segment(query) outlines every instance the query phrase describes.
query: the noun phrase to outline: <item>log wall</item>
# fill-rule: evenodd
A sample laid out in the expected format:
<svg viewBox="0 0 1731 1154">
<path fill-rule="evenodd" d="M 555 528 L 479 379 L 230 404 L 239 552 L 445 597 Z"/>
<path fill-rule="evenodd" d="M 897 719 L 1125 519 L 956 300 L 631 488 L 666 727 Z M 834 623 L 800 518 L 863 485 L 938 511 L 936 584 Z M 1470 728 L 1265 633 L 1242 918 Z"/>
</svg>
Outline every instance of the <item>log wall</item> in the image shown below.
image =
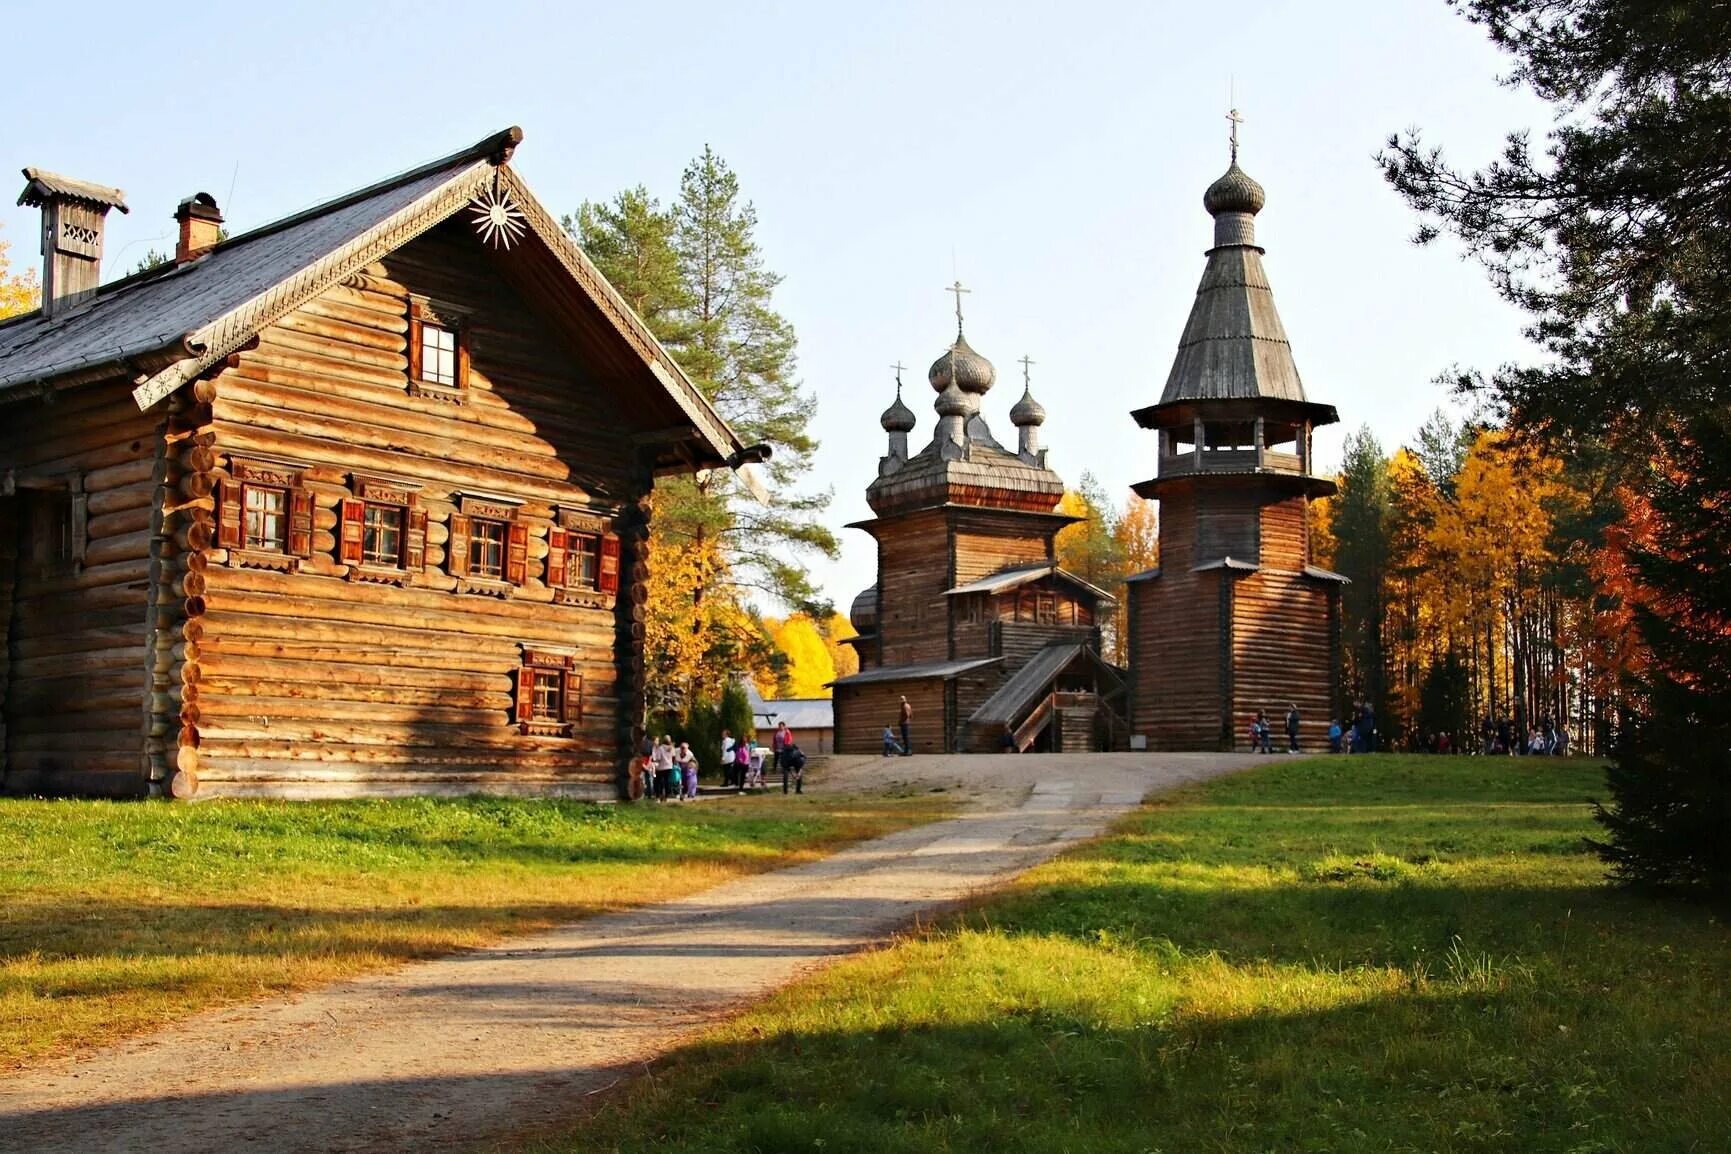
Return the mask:
<svg viewBox="0 0 1731 1154">
<path fill-rule="evenodd" d="M 640 500 L 647 483 L 629 432 L 608 394 L 496 273 L 461 221 L 434 231 L 282 319 L 208 380 L 197 382 L 185 432 L 210 438 L 209 452 L 181 457 L 188 503 L 173 528 L 196 556 L 172 571 L 179 636 L 163 659 L 158 726 L 179 725 L 173 766 L 202 797 L 237 793 L 298 796 L 487 791 L 613 795 L 641 704 L 641 607 L 648 556 Z M 311 496 L 310 555 L 284 571 L 217 544 L 212 506 L 246 461 L 292 465 Z M 426 522 L 423 555 L 404 586 L 356 578 L 337 552 L 341 502 L 356 495 L 357 474 L 410 488 Z M 455 576 L 448 549 L 462 500 L 477 497 L 514 504 L 526 539 L 521 580 L 508 586 Z M 619 594 L 567 604 L 547 582 L 551 531 L 572 514 L 600 520 L 621 539 Z M 463 404 L 409 388 L 408 312 L 412 293 L 455 311 L 468 338 L 469 390 Z M 568 734 L 525 733 L 517 720 L 517 678 L 526 647 L 566 654 L 582 698 Z"/>
<path fill-rule="evenodd" d="M 950 657 L 950 609 L 946 591 L 952 587 L 952 565 L 949 528 L 943 510 L 932 510 L 908 515 L 879 526 L 879 649 L 883 667 L 891 667 L 945 661 Z"/>
<path fill-rule="evenodd" d="M 882 729 L 887 725 L 897 729 L 901 695 L 906 695 L 914 712 L 909 726 L 915 753 L 942 753 L 948 750 L 947 718 L 948 682 L 931 678 L 917 681 L 888 681 L 836 687 L 834 693 L 835 726 L 835 752 L 853 754 L 882 752 Z"/>
<path fill-rule="evenodd" d="M 1 501 L 0 620 L 6 637 L 0 668 L 0 727 L 4 729 L 3 787 L 6 792 L 140 796 L 149 790 L 145 753 L 147 668 L 152 658 L 148 614 L 152 545 L 152 503 L 164 415 L 139 413 L 123 380 L 74 389 L 51 400 L 18 401 L 0 408 L 0 466 L 12 470 L 18 493 Z M 70 539 L 67 558 L 40 564 L 31 541 L 33 501 L 65 501 Z"/>
</svg>

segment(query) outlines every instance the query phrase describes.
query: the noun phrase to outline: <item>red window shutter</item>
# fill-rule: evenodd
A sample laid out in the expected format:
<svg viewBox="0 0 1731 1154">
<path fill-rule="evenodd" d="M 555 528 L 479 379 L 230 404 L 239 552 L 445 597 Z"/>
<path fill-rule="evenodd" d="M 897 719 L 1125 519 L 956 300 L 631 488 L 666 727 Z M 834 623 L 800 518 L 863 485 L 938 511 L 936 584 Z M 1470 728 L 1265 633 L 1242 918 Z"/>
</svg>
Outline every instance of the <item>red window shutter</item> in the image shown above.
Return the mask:
<svg viewBox="0 0 1731 1154">
<path fill-rule="evenodd" d="M 515 707 L 515 714 L 517 722 L 525 726 L 533 720 L 535 670 L 526 664 L 517 670 L 517 681 Z"/>
<path fill-rule="evenodd" d="M 218 503 L 217 545 L 221 548 L 241 548 L 243 544 L 242 519 L 242 486 L 230 481 L 222 481 L 219 486 Z"/>
<path fill-rule="evenodd" d="M 457 348 L 456 367 L 456 386 L 461 389 L 467 389 L 469 382 L 470 362 L 469 335 L 467 326 L 458 330 L 455 336 Z"/>
<path fill-rule="evenodd" d="M 563 529 L 555 527 L 550 529 L 548 539 L 549 549 L 546 567 L 546 584 L 553 588 L 563 588 L 567 582 L 567 532 Z"/>
<path fill-rule="evenodd" d="M 343 499 L 340 504 L 338 559 L 341 563 L 357 565 L 361 564 L 365 517 L 365 502 L 357 499 Z"/>
<path fill-rule="evenodd" d="M 609 533 L 601 537 L 598 588 L 603 593 L 617 593 L 619 586 L 619 578 L 621 547 L 620 539 L 617 535 Z"/>
<path fill-rule="evenodd" d="M 564 675 L 562 707 L 562 721 L 573 724 L 580 721 L 582 712 L 581 701 L 582 676 L 568 670 Z"/>
<path fill-rule="evenodd" d="M 290 511 L 287 537 L 288 551 L 291 555 L 299 557 L 310 557 L 312 553 L 312 538 L 314 511 L 314 498 L 311 491 L 303 488 L 297 488 L 289 491 Z"/>
<path fill-rule="evenodd" d="M 418 380 L 422 377 L 423 307 L 420 302 L 411 300 L 409 304 L 407 337 L 408 379 L 412 381 Z"/>
<path fill-rule="evenodd" d="M 507 536 L 505 566 L 505 580 L 511 584 L 522 585 L 526 581 L 527 567 L 528 526 L 520 522 L 513 522 L 507 525 Z"/>
<path fill-rule="evenodd" d="M 412 507 L 406 510 L 403 555 L 403 567 L 412 573 L 424 571 L 426 563 L 425 558 L 428 517 L 425 509 L 418 507 Z"/>
<path fill-rule="evenodd" d="M 459 577 L 467 575 L 469 568 L 470 539 L 469 534 L 469 518 L 461 514 L 453 514 L 449 520 L 449 532 L 447 544 L 447 570 L 450 575 Z"/>
</svg>

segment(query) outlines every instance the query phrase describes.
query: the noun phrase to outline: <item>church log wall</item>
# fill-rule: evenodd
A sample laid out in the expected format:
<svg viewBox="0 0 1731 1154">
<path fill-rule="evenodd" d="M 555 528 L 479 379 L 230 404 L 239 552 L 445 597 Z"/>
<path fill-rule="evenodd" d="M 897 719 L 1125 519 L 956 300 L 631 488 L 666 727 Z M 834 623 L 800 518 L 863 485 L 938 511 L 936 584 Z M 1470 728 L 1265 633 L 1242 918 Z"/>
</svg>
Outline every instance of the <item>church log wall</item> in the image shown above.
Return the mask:
<svg viewBox="0 0 1731 1154">
<path fill-rule="evenodd" d="M 949 609 L 946 592 L 951 586 L 951 561 L 945 514 L 940 510 L 911 514 L 879 529 L 880 568 L 879 623 L 881 665 L 888 667 L 946 661 L 950 658 Z"/>
<path fill-rule="evenodd" d="M 1234 594 L 1233 709 L 1234 742 L 1237 748 L 1249 749 L 1249 725 L 1259 710 L 1266 711 L 1275 748 L 1286 748 L 1284 721 L 1289 705 L 1297 704 L 1301 715 L 1301 742 L 1312 751 L 1326 747 L 1326 735 L 1334 703 L 1330 637 L 1332 591 L 1321 582 L 1291 572 L 1263 571 L 1237 580 Z"/>
<path fill-rule="evenodd" d="M 914 753 L 947 753 L 946 712 L 947 682 L 934 678 L 916 681 L 870 683 L 848 686 L 837 686 L 834 691 L 836 720 L 835 749 L 837 753 L 872 754 L 882 752 L 882 730 L 889 725 L 899 735 L 900 697 L 905 694 L 913 710 L 910 728 Z"/>
</svg>

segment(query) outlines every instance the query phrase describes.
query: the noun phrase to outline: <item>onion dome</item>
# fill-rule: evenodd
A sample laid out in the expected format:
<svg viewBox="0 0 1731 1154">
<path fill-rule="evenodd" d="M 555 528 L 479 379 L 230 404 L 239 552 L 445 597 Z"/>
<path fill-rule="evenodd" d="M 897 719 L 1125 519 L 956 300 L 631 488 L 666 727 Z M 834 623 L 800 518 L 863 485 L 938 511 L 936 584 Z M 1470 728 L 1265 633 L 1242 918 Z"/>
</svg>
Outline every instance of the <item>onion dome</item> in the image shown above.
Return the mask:
<svg viewBox="0 0 1731 1154">
<path fill-rule="evenodd" d="M 1021 399 L 1010 410 L 1010 421 L 1015 427 L 1041 426 L 1046 418 L 1046 410 L 1031 395 L 1031 387 L 1026 385 Z"/>
<path fill-rule="evenodd" d="M 965 393 L 982 394 L 991 388 L 995 380 L 995 369 L 990 361 L 970 347 L 963 336 L 958 333 L 957 339 L 932 365 L 928 373 L 928 379 L 934 390 L 940 393 L 953 384 Z"/>
<path fill-rule="evenodd" d="M 1213 216 L 1218 217 L 1226 213 L 1242 213 L 1254 215 L 1265 206 L 1266 195 L 1262 186 L 1242 170 L 1234 159 L 1227 172 L 1210 185 L 1204 194 L 1204 208 Z"/>
<path fill-rule="evenodd" d="M 881 427 L 887 432 L 908 432 L 914 429 L 916 422 L 916 415 L 903 401 L 898 387 L 897 396 L 891 406 L 884 411 L 880 418 Z"/>
<path fill-rule="evenodd" d="M 935 403 L 936 412 L 942 417 L 967 417 L 971 411 L 969 396 L 952 380 L 941 391 Z"/>
<path fill-rule="evenodd" d="M 867 588 L 857 595 L 850 608 L 850 622 L 859 633 L 866 634 L 875 631 L 877 614 L 877 589 L 875 585 Z"/>
</svg>

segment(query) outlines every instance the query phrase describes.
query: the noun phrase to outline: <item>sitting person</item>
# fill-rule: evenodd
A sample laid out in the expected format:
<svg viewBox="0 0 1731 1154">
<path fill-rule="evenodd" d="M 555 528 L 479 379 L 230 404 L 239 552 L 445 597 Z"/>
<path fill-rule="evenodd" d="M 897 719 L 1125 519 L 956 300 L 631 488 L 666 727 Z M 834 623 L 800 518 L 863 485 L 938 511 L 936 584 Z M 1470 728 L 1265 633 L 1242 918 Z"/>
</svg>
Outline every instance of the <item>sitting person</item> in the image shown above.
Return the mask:
<svg viewBox="0 0 1731 1154">
<path fill-rule="evenodd" d="M 1016 736 L 1010 724 L 1006 723 L 1002 734 L 999 740 L 999 751 L 1003 753 L 1017 753 Z"/>
<path fill-rule="evenodd" d="M 894 729 L 887 724 L 883 730 L 882 738 L 883 742 L 883 757 L 898 756 L 903 752 L 901 744 L 897 739 Z"/>
<path fill-rule="evenodd" d="M 1342 728 L 1338 720 L 1332 720 L 1328 732 L 1329 750 L 1334 753 L 1342 753 L 1342 741 L 1343 733 Z"/>
<path fill-rule="evenodd" d="M 758 788 L 763 787 L 763 765 L 765 758 L 765 749 L 752 742 L 749 755 L 745 762 L 747 774 L 743 787 Z"/>
</svg>

